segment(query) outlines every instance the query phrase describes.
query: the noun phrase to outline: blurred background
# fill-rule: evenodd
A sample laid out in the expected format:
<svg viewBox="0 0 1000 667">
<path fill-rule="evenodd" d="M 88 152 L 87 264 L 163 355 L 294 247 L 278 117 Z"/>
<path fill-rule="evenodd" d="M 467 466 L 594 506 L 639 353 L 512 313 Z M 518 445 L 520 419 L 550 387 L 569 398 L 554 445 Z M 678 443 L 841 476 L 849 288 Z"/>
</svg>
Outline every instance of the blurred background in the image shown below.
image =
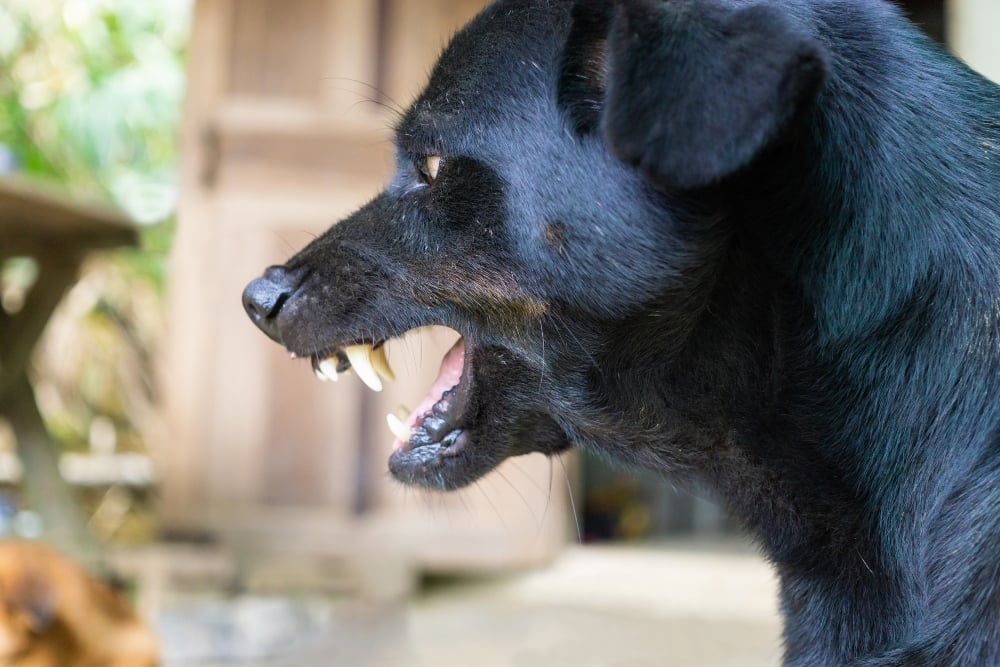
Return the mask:
<svg viewBox="0 0 1000 667">
<path fill-rule="evenodd" d="M 770 665 L 780 661 L 774 579 L 731 521 L 698 489 L 679 490 L 650 475 L 617 469 L 579 452 L 553 461 L 538 456 L 514 460 L 470 490 L 444 495 L 405 490 L 387 478 L 386 466 L 391 440 L 383 416 L 419 399 L 454 334 L 437 330 L 389 349 L 402 380 L 376 396 L 351 377 L 335 385 L 316 382 L 306 361 L 292 361 L 247 321 L 238 298 L 245 283 L 375 194 L 391 170 L 390 128 L 399 110 L 416 94 L 447 37 L 486 4 L 480 0 L 1 0 L 0 5 L 0 534 L 52 543 L 100 575 L 122 581 L 132 601 L 160 635 L 165 665 L 487 664 L 495 665 Z M 911 0 L 901 4 L 929 33 L 988 75 L 1000 80 L 1000 4 L 992 0 Z"/>
</svg>

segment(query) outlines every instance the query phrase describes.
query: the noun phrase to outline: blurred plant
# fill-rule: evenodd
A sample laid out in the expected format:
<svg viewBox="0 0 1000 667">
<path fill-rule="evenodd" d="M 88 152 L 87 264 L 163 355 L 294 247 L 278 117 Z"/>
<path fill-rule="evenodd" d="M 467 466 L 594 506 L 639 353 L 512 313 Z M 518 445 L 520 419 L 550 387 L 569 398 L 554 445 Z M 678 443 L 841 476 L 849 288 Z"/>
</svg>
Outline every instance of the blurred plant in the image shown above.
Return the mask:
<svg viewBox="0 0 1000 667">
<path fill-rule="evenodd" d="M 113 449 L 142 452 L 150 431 L 157 428 L 156 392 L 151 373 L 163 326 L 162 304 L 166 259 L 172 235 L 170 220 L 176 204 L 177 133 L 184 82 L 184 51 L 187 41 L 190 0 L 4 0 L 0 5 L 0 172 L 12 169 L 25 177 L 60 183 L 71 195 L 115 203 L 143 225 L 140 248 L 104 253 L 87 261 L 80 280 L 59 309 L 37 351 L 34 372 L 36 395 L 49 428 L 67 449 L 106 449 L 109 438 Z M 25 272 L 15 261 L 7 273 Z"/>
<path fill-rule="evenodd" d="M 0 7 L 0 141 L 11 149 L 14 161 L 25 174 L 57 179 L 77 194 L 108 197 L 145 224 L 164 220 L 171 212 L 175 195 L 176 131 L 184 80 L 182 53 L 186 42 L 189 7 L 187 0 L 6 0 Z"/>
</svg>

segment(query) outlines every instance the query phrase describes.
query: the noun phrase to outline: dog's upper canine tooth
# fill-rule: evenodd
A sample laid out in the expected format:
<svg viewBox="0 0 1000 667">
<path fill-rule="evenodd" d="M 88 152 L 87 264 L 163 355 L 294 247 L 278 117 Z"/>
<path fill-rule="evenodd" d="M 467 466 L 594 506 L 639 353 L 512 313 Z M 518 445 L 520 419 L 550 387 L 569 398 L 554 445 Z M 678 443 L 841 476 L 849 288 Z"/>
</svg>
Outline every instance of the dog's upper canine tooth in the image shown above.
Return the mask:
<svg viewBox="0 0 1000 667">
<path fill-rule="evenodd" d="M 359 345 L 346 346 L 343 350 L 353 368 L 361 380 L 372 390 L 378 392 L 382 391 L 382 383 L 373 366 L 372 354 L 373 350 L 371 345 L 363 344 Z"/>
<path fill-rule="evenodd" d="M 338 360 L 336 356 L 332 356 L 320 362 L 316 370 L 316 374 L 321 380 L 337 382 L 338 378 L 338 374 L 337 370 Z"/>
<path fill-rule="evenodd" d="M 387 358 L 385 344 L 372 351 L 371 358 L 372 366 L 379 376 L 388 381 L 395 381 L 396 378 Z"/>
<path fill-rule="evenodd" d="M 392 413 L 386 414 L 386 421 L 389 429 L 396 438 L 402 442 L 407 442 L 410 438 L 412 434 L 411 429 L 403 423 L 401 419 L 396 415 Z"/>
</svg>

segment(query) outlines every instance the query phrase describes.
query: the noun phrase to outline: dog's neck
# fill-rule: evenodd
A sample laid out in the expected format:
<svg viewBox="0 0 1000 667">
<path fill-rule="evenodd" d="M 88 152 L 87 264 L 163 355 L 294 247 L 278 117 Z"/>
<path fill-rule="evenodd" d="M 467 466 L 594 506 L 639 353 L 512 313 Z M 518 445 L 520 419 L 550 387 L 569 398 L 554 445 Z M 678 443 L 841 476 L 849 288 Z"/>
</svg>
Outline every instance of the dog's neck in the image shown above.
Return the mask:
<svg viewBox="0 0 1000 667">
<path fill-rule="evenodd" d="M 1000 201 L 969 198 L 954 160 L 1000 177 L 1000 163 L 986 146 L 1000 145 L 1000 128 L 961 106 L 961 94 L 941 95 L 936 87 L 901 83 L 892 77 L 931 76 L 944 63 L 928 55 L 925 63 L 894 63 L 898 69 L 865 84 L 881 88 L 883 105 L 858 118 L 834 99 L 857 99 L 863 91 L 854 90 L 826 96 L 782 142 L 772 147 L 749 172 L 713 187 L 704 200 L 714 202 L 732 226 L 723 275 L 690 294 L 708 297 L 680 313 L 670 298 L 628 324 L 635 345 L 614 347 L 606 368 L 644 369 L 645 383 L 635 388 L 609 381 L 605 395 L 607 427 L 594 445 L 638 466 L 701 476 L 760 542 L 787 582 L 838 580 L 845 610 L 875 596 L 889 605 L 903 597 L 888 589 L 921 586 L 905 579 L 921 569 L 898 571 L 901 560 L 893 552 L 921 517 L 934 515 L 930 497 L 909 497 L 906 505 L 880 492 L 909 484 L 928 489 L 954 480 L 931 481 L 938 470 L 926 455 L 927 448 L 976 449 L 983 442 L 933 443 L 950 432 L 952 377 L 970 377 L 964 399 L 984 414 L 998 412 L 993 397 L 968 393 L 996 382 L 970 357 L 936 353 L 936 346 L 972 351 L 994 344 L 999 309 L 967 286 L 967 272 L 996 270 L 985 251 L 975 266 L 977 248 L 991 248 L 990 232 L 1000 226 Z M 657 349 L 665 320 L 685 315 L 683 345 Z M 921 144 L 904 141 L 916 133 L 908 124 L 927 128 Z M 928 100 L 904 100 L 905 91 L 928 90 Z M 830 141 L 833 134 L 852 136 L 856 144 Z M 885 173 L 895 173 L 907 187 L 883 179 Z M 959 246 L 942 244 L 940 238 L 961 239 Z M 907 358 L 910 364 L 885 364 L 885 360 Z M 816 168 L 818 164 L 839 165 L 827 173 Z M 833 421 L 845 413 L 853 416 L 847 424 Z"/>
</svg>

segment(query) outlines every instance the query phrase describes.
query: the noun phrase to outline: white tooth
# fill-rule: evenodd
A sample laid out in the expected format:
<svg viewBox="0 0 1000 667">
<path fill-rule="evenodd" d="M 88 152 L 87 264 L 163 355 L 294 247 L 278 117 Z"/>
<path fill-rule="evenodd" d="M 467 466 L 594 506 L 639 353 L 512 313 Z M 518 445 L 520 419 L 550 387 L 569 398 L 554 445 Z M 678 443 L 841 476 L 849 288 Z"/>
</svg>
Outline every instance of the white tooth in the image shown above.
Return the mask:
<svg viewBox="0 0 1000 667">
<path fill-rule="evenodd" d="M 372 346 L 368 345 L 352 345 L 344 348 L 344 352 L 348 358 L 352 367 L 355 371 L 360 379 L 372 390 L 378 392 L 382 391 L 382 383 L 372 364 Z"/>
<path fill-rule="evenodd" d="M 335 356 L 331 356 L 320 363 L 317 371 L 317 375 L 326 380 L 336 382 L 338 379 L 338 374 L 337 369 L 338 361 Z"/>
<path fill-rule="evenodd" d="M 383 378 L 390 381 L 395 381 L 396 378 L 387 358 L 385 344 L 380 347 L 373 350 L 371 357 L 372 364 L 375 371 Z"/>
<path fill-rule="evenodd" d="M 401 419 L 394 414 L 390 413 L 386 415 L 386 421 L 389 429 L 396 438 L 402 442 L 407 442 L 410 438 L 412 434 L 411 429 L 404 424 Z"/>
<path fill-rule="evenodd" d="M 436 155 L 431 155 L 426 158 L 425 162 L 427 173 L 431 180 L 437 179 L 441 162 L 441 157 Z"/>
</svg>

